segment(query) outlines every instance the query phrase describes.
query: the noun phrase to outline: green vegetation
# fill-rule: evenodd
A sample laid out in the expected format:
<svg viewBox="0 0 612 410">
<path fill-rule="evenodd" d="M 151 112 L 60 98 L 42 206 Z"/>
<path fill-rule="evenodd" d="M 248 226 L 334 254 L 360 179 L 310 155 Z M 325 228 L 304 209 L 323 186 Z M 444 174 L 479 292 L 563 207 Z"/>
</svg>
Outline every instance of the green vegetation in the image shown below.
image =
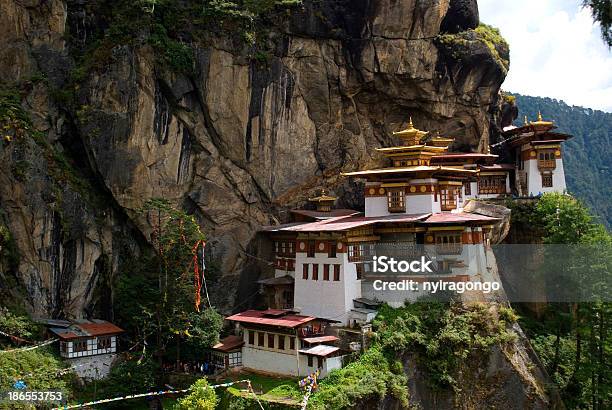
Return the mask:
<svg viewBox="0 0 612 410">
<path fill-rule="evenodd" d="M 512 342 L 516 336 L 507 326 L 516 316 L 506 309 L 498 318 L 492 309 L 483 304 L 463 305 L 456 303 L 412 303 L 398 309 L 382 306 L 373 324 L 375 332 L 372 336 L 372 344 L 365 354 L 343 368 L 332 372 L 319 384 L 319 388 L 311 399 L 313 408 L 338 409 L 349 408 L 367 400 L 381 399 L 386 396 L 393 396 L 404 408 L 409 406 L 407 382 L 403 367 L 406 360 L 416 360 L 427 376 L 430 385 L 435 388 L 453 388 L 456 392 L 460 391 L 457 378 L 463 364 L 469 361 L 485 361 L 492 346 Z"/>
<path fill-rule="evenodd" d="M 29 118 L 21 105 L 21 97 L 19 91 L 13 88 L 0 88 L 0 132 L 2 136 L 2 140 L 6 143 L 10 142 L 17 138 L 24 137 L 31 127 Z"/>
<path fill-rule="evenodd" d="M 53 351 L 52 345 L 38 349 L 27 351 L 16 351 L 0 353 L 0 391 L 13 390 L 13 384 L 20 380 L 24 382 L 29 390 L 60 390 L 66 395 L 71 396 L 70 385 L 71 374 L 64 371 L 69 366 L 61 361 Z M 13 336 L 9 337 L 0 334 L 0 350 L 9 350 L 26 346 L 24 339 L 28 342 L 40 342 L 41 333 L 39 326 L 35 324 L 25 315 L 17 314 L 3 306 L 0 306 L 0 331 Z M 28 405 L 12 403 L 10 405 L 0 403 L 0 409 L 11 409 L 32 408 Z"/>
<path fill-rule="evenodd" d="M 173 406 L 175 410 L 214 410 L 218 401 L 214 389 L 210 388 L 206 379 L 198 379 L 191 387 L 191 392 L 185 397 L 179 400 L 177 405 Z"/>
<path fill-rule="evenodd" d="M 155 249 L 155 254 L 144 257 L 120 277 L 116 292 L 116 312 L 120 323 L 131 331 L 134 341 L 148 349 L 158 361 L 178 361 L 187 354 L 196 357 L 197 352 L 216 343 L 223 323 L 223 318 L 211 307 L 207 307 L 208 301 L 203 301 L 203 309 L 199 312 L 195 306 L 201 290 L 194 286 L 194 255 L 201 246 L 204 236 L 194 218 L 174 208 L 166 200 L 154 199 L 148 201 L 141 210 L 143 216 L 150 220 L 154 228 L 151 239 Z"/>
<path fill-rule="evenodd" d="M 478 43 L 485 45 L 490 51 L 492 57 L 503 72 L 507 73 L 509 66 L 509 45 L 501 35 L 498 29 L 482 23 L 475 29 L 471 29 L 457 33 L 445 33 L 438 35 L 436 39 L 439 44 L 450 51 L 453 58 L 460 60 L 473 57 L 474 46 Z"/>
<path fill-rule="evenodd" d="M 595 215 L 599 216 L 601 220 L 608 228 L 612 227 L 612 186 L 609 182 L 612 178 L 612 170 L 609 159 L 612 155 L 612 114 L 576 106 L 569 106 L 563 102 L 555 99 L 525 96 L 518 94 L 508 94 L 515 97 L 519 110 L 519 116 L 515 125 L 521 125 L 525 114 L 531 120 L 535 120 L 540 109 L 544 119 L 553 120 L 559 131 L 575 136 L 564 144 L 563 157 L 566 180 L 569 191 L 585 202 Z"/>
<path fill-rule="evenodd" d="M 596 22 L 600 23 L 601 29 L 602 37 L 609 47 L 612 47 L 612 5 L 610 0 L 583 0 L 583 5 L 590 8 L 593 17 Z"/>
<path fill-rule="evenodd" d="M 605 409 L 612 405 L 612 372 L 609 365 L 612 355 L 612 303 L 593 301 L 594 302 L 549 303 L 538 319 L 522 305 L 516 307 L 525 310 L 519 321 L 558 389 L 567 407 L 576 408 Z M 519 221 L 530 221 L 542 227 L 542 241 L 549 244 L 573 244 L 581 246 L 594 246 L 598 252 L 596 260 L 575 255 L 577 260 L 569 259 L 572 265 L 563 269 L 580 271 L 587 275 L 603 272 L 609 282 L 611 261 L 612 237 L 602 225 L 596 223 L 586 207 L 579 201 L 569 196 L 560 194 L 545 194 L 537 203 L 520 207 Z M 555 266 L 555 255 L 551 257 L 545 252 L 543 266 Z M 513 224 L 516 217 L 513 210 Z M 608 286 L 608 282 L 601 285 Z"/>
</svg>

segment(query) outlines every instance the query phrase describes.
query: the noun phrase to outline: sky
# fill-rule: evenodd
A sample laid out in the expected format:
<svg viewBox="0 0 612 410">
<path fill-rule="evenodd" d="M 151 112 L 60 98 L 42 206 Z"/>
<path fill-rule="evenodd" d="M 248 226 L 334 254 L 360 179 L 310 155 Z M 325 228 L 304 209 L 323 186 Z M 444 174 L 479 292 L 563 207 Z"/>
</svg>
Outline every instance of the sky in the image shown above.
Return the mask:
<svg viewBox="0 0 612 410">
<path fill-rule="evenodd" d="M 594 24 L 589 10 L 581 7 L 581 0 L 478 0 L 480 21 L 498 28 L 510 46 L 510 69 L 507 77 L 502 86 L 503 90 L 534 96 L 549 97 L 563 100 L 570 105 L 575 105 L 612 112 L 612 52 L 602 40 L 599 25 Z"/>
</svg>

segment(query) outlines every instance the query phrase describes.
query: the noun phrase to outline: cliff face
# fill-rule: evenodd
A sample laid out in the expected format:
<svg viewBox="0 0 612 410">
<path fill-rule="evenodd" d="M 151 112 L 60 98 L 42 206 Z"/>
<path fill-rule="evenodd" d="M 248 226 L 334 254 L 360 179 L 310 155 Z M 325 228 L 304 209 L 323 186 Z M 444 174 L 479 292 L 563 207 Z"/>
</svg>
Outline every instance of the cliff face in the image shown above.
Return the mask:
<svg viewBox="0 0 612 410">
<path fill-rule="evenodd" d="M 247 284 L 258 274 L 248 254 L 256 253 L 255 233 L 259 226 L 284 218 L 286 208 L 297 205 L 323 186 L 347 198 L 344 205 L 361 207 L 354 199 L 357 188 L 338 178 L 339 172 L 374 165 L 373 148 L 392 143 L 390 133 L 404 125 L 410 115 L 417 127 L 455 136 L 457 149 L 480 149 L 487 144 L 499 88 L 507 69 L 507 47 L 492 42 L 475 30 L 478 20 L 476 1 L 450 0 L 305 1 L 303 5 L 277 13 L 268 20 L 264 40 L 268 48 L 265 58 L 253 57 L 252 49 L 221 30 L 206 33 L 207 42 L 185 38 L 195 58 L 188 75 L 160 63 L 159 51 L 145 41 L 118 42 L 105 49 L 89 37 L 108 29 L 109 21 L 100 17 L 110 6 L 98 1 L 8 0 L 0 3 L 0 69 L 3 87 L 10 88 L 32 123 L 26 133 L 0 145 L 0 203 L 2 222 L 11 233 L 13 258 L 3 258 L 3 282 L 23 285 L 27 307 L 37 315 L 78 316 L 95 309 L 104 311 L 112 299 L 112 280 L 118 274 L 129 274 L 129 264 L 147 245 L 151 227 L 136 211 L 148 198 L 163 197 L 197 216 L 210 240 L 207 250 L 222 272 L 216 304 L 227 311 L 250 290 Z M 102 55 L 104 63 L 80 68 L 73 55 L 76 48 Z M 81 68 L 71 103 L 66 105 L 63 91 Z"/>
</svg>

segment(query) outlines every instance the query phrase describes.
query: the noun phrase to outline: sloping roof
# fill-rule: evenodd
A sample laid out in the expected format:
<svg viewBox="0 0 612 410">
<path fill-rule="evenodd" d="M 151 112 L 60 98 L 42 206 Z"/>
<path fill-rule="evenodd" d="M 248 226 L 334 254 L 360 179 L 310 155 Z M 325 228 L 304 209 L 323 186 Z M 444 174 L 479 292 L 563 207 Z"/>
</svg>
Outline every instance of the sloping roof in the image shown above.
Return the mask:
<svg viewBox="0 0 612 410">
<path fill-rule="evenodd" d="M 441 223 L 439 224 L 452 223 L 477 222 L 493 223 L 499 220 L 499 218 L 494 218 L 476 214 L 472 213 L 463 212 L 457 213 L 445 212 L 433 214 L 424 221 L 425 223 L 432 224 Z"/>
<path fill-rule="evenodd" d="M 298 350 L 300 353 L 310 355 L 325 357 L 330 355 L 340 350 L 338 347 L 326 345 L 318 345 L 305 349 Z"/>
<path fill-rule="evenodd" d="M 444 153 L 446 154 L 437 155 L 431 158 L 432 161 L 436 160 L 445 159 L 450 159 L 473 158 L 496 158 L 499 156 L 494 154 L 476 153 Z"/>
<path fill-rule="evenodd" d="M 243 346 L 244 344 L 243 338 L 235 335 L 230 335 L 223 339 L 218 343 L 213 346 L 213 349 L 224 352 L 228 352 L 239 348 Z"/>
<path fill-rule="evenodd" d="M 480 168 L 482 170 L 513 170 L 515 169 L 514 165 L 510 164 L 494 164 L 490 165 L 481 165 Z"/>
<path fill-rule="evenodd" d="M 284 231 L 297 232 L 341 231 L 358 227 L 387 222 L 391 223 L 414 222 L 422 220 L 432 214 L 427 213 L 420 214 L 400 214 L 376 217 L 371 217 L 355 216 L 330 219 L 322 221 L 307 223 L 286 227 L 278 230 Z"/>
<path fill-rule="evenodd" d="M 307 210 L 295 209 L 290 211 L 291 213 L 301 215 L 315 219 L 324 219 L 343 216 L 347 216 L 359 214 L 360 212 L 355 210 L 349 209 L 333 209 L 327 212 L 312 210 Z"/>
<path fill-rule="evenodd" d="M 289 312 L 285 315 L 274 317 L 266 317 L 266 311 L 248 310 L 228 317 L 225 319 L 240 323 L 255 324 L 290 328 L 294 328 L 317 319 L 315 317 L 294 314 Z"/>
<path fill-rule="evenodd" d="M 334 342 L 339 340 L 339 338 L 338 337 L 331 335 L 325 335 L 327 336 L 311 337 L 305 338 L 302 340 L 308 343 L 313 343 Z"/>
<path fill-rule="evenodd" d="M 420 165 L 422 166 L 398 167 L 392 167 L 367 170 L 343 173 L 340 175 L 347 176 L 353 176 L 357 177 L 375 175 L 382 175 L 398 173 L 434 172 L 438 172 L 441 171 L 454 173 L 471 174 L 475 173 L 475 170 L 471 170 L 441 166 L 428 166 Z"/>
<path fill-rule="evenodd" d="M 102 320 L 95 319 L 91 320 L 78 320 L 71 323 L 70 326 L 61 328 L 57 327 L 53 327 L 48 329 L 62 339 L 71 339 L 83 337 L 90 337 L 119 334 L 124 332 L 124 330 L 109 322 Z"/>
</svg>

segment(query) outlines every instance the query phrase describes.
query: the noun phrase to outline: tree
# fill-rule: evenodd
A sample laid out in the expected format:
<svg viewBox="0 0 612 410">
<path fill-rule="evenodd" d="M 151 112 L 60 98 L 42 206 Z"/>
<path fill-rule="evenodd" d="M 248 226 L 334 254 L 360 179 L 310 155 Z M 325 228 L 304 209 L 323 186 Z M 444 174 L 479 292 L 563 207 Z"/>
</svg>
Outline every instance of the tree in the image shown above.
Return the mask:
<svg viewBox="0 0 612 410">
<path fill-rule="evenodd" d="M 595 21 L 600 23 L 601 26 L 602 36 L 605 42 L 612 48 L 612 0 L 583 0 L 583 5 L 590 8 L 593 17 Z"/>
<path fill-rule="evenodd" d="M 222 317 L 212 308 L 207 300 L 200 304 L 202 275 L 200 275 L 198 250 L 202 249 L 205 237 L 193 217 L 171 206 L 167 201 L 160 199 L 148 200 L 141 211 L 152 225 L 151 241 L 155 252 L 134 264 L 134 270 L 122 276 L 117 287 L 117 312 L 121 322 L 129 325 L 142 345 L 147 344 L 160 363 L 167 354 L 170 344 L 175 345 L 175 360 L 180 361 L 181 343 L 192 344 L 200 348 L 209 347 L 218 341 L 218 337 L 223 321 Z M 201 312 L 200 305 L 206 306 Z"/>
<path fill-rule="evenodd" d="M 217 403 L 217 397 L 214 389 L 210 387 L 206 379 L 203 378 L 196 381 L 191 387 L 191 393 L 178 401 L 178 402 L 174 407 L 175 410 L 214 410 Z"/>
</svg>

